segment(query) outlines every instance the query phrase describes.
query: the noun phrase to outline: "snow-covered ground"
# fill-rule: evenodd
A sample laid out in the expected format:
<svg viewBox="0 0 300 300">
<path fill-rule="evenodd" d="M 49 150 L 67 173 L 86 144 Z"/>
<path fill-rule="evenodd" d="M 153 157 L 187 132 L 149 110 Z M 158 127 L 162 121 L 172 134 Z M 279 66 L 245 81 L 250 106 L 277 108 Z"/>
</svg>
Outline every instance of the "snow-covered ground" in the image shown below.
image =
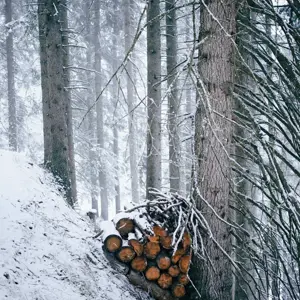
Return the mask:
<svg viewBox="0 0 300 300">
<path fill-rule="evenodd" d="M 134 288 L 129 284 L 124 276 L 111 269 L 108 262 L 103 254 L 100 241 L 92 239 L 95 234 L 91 225 L 86 219 L 68 207 L 59 193 L 50 175 L 21 155 L 7 151 L 0 151 L 0 300 L 57 300 L 110 299 L 115 300 L 128 299 L 147 299 L 147 295 Z"/>
</svg>

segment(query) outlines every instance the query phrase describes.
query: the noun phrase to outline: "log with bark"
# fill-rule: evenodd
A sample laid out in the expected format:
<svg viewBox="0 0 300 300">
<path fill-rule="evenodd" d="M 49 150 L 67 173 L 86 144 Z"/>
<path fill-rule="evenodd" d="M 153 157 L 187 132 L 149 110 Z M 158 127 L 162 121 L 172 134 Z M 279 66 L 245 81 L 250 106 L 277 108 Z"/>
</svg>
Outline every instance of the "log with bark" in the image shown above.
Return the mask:
<svg viewBox="0 0 300 300">
<path fill-rule="evenodd" d="M 101 235 L 106 252 L 107 251 L 111 253 L 117 252 L 122 246 L 123 241 L 122 240 L 121 236 L 117 230 L 115 229 L 115 225 L 110 221 L 102 221 L 100 225 L 100 227 L 102 231 L 102 235 Z"/>
<path fill-rule="evenodd" d="M 153 242 L 147 242 L 144 248 L 144 253 L 147 258 L 151 259 L 155 259 L 160 252 L 161 251 L 161 247 L 160 247 L 159 243 Z"/>
<path fill-rule="evenodd" d="M 167 235 L 168 236 L 164 236 L 160 237 L 160 242 L 163 248 L 168 250 L 171 249 L 172 249 L 172 242 L 173 240 L 171 236 Z"/>
<path fill-rule="evenodd" d="M 120 234 L 121 236 L 126 238 L 128 235 L 130 233 L 134 231 L 134 223 L 132 219 L 128 218 L 120 218 L 116 223 L 116 228 Z"/>
<path fill-rule="evenodd" d="M 172 287 L 172 292 L 173 296 L 177 297 L 175 298 L 180 298 L 184 296 L 185 296 L 186 292 L 185 286 L 184 285 L 179 283 L 175 283 Z"/>
<path fill-rule="evenodd" d="M 159 278 L 157 282 L 159 286 L 163 289 L 169 289 L 167 288 L 171 287 L 173 279 L 168 273 L 162 273 Z"/>
<path fill-rule="evenodd" d="M 148 263 L 146 257 L 142 256 L 138 256 L 134 258 L 131 262 L 131 268 L 136 271 L 141 272 L 145 271 L 147 267 Z"/>
<path fill-rule="evenodd" d="M 178 266 L 177 265 L 174 265 L 170 266 L 168 270 L 168 274 L 172 276 L 172 277 L 176 277 L 179 276 L 180 272 L 180 270 Z"/>
<path fill-rule="evenodd" d="M 141 242 L 137 240 L 134 234 L 130 233 L 128 236 L 128 243 L 134 250 L 137 256 L 139 256 L 143 255 L 144 251 L 144 246 Z"/>
<path fill-rule="evenodd" d="M 166 253 L 162 252 L 157 256 L 156 260 L 157 266 L 158 266 L 160 270 L 165 270 L 169 269 L 169 268 L 171 264 L 171 260 L 170 258 Z"/>
<path fill-rule="evenodd" d="M 120 250 L 118 251 L 116 255 L 117 257 L 121 262 L 128 263 L 132 261 L 136 255 L 136 254 L 133 248 L 129 246 L 122 246 Z"/>
<path fill-rule="evenodd" d="M 160 274 L 160 269 L 156 266 L 150 266 L 146 271 L 145 273 L 145 277 L 150 281 L 157 281 L 155 280 L 159 279 L 161 272 Z"/>
<path fill-rule="evenodd" d="M 166 237 L 168 234 L 166 229 L 158 225 L 154 225 L 153 227 L 153 231 L 155 236 L 164 237 Z"/>
<path fill-rule="evenodd" d="M 181 258 L 185 253 L 185 250 L 182 248 L 178 249 L 177 249 L 173 255 L 171 259 L 173 264 L 177 264 Z"/>
<path fill-rule="evenodd" d="M 190 281 L 188 275 L 183 273 L 180 273 L 177 278 L 178 283 L 185 285 L 187 285 Z"/>
<path fill-rule="evenodd" d="M 179 267 L 181 272 L 185 274 L 187 274 L 188 273 L 191 261 L 191 255 L 185 255 L 181 257 L 179 261 Z"/>
</svg>

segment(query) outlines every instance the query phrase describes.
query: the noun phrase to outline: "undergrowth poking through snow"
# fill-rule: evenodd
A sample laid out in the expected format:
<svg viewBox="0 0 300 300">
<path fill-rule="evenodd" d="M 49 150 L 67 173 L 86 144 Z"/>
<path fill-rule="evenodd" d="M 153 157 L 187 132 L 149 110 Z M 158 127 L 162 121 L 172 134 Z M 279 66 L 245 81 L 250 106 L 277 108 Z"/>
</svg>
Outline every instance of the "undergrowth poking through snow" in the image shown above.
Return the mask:
<svg viewBox="0 0 300 300">
<path fill-rule="evenodd" d="M 102 244 L 92 238 L 95 234 L 89 222 L 67 206 L 52 178 L 45 170 L 31 163 L 23 155 L 5 151 L 0 151 L 0 292 L 0 299 L 19 300 L 62 300 L 105 299 L 109 300 L 136 299 L 147 299 L 148 295 L 131 286 L 124 276 L 110 268 L 109 264 L 102 251 Z"/>
</svg>

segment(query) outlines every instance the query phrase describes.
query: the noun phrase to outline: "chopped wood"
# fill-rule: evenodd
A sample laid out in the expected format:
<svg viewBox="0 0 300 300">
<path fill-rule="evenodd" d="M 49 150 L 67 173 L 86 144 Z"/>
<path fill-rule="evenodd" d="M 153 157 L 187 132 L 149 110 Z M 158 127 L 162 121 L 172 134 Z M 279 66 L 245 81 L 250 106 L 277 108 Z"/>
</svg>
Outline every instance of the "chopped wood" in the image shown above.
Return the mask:
<svg viewBox="0 0 300 300">
<path fill-rule="evenodd" d="M 180 273 L 177 279 L 178 281 L 178 283 L 185 285 L 187 285 L 189 282 L 190 281 L 188 275 L 186 274 Z"/>
<path fill-rule="evenodd" d="M 132 269 L 136 271 L 141 272 L 145 271 L 147 267 L 147 259 L 143 256 L 137 256 L 139 257 L 135 257 L 131 262 L 131 265 Z"/>
<path fill-rule="evenodd" d="M 127 237 L 129 233 L 133 232 L 134 230 L 134 223 L 132 219 L 126 218 L 121 218 L 116 224 L 116 228 L 122 237 Z"/>
<path fill-rule="evenodd" d="M 172 286 L 172 293 L 175 297 L 180 298 L 184 296 L 185 296 L 186 292 L 185 286 L 181 284 L 177 283 Z"/>
<path fill-rule="evenodd" d="M 155 225 L 153 227 L 153 231 L 156 236 L 163 237 L 167 236 L 168 234 L 166 230 L 167 229 L 162 228 L 161 226 Z"/>
<path fill-rule="evenodd" d="M 148 240 L 151 242 L 155 243 L 159 243 L 160 239 L 160 237 L 158 236 L 147 236 Z"/>
<path fill-rule="evenodd" d="M 100 223 L 101 233 L 102 231 L 101 238 L 102 238 L 105 250 L 111 253 L 113 253 L 117 251 L 121 248 L 122 244 L 122 239 L 119 233 L 115 228 L 113 222 L 109 221 L 103 221 Z"/>
<path fill-rule="evenodd" d="M 179 261 L 179 267 L 181 272 L 185 274 L 188 273 L 190 265 L 191 259 L 191 255 L 185 255 L 181 257 Z"/>
<path fill-rule="evenodd" d="M 159 268 L 155 266 L 152 266 L 148 268 L 145 273 L 145 277 L 149 280 L 151 281 L 159 279 L 160 275 L 160 270 Z"/>
<path fill-rule="evenodd" d="M 172 247 L 172 243 L 173 239 L 171 235 L 170 237 L 169 235 L 164 237 L 160 237 L 160 242 L 163 248 L 166 249 L 171 249 Z"/>
<path fill-rule="evenodd" d="M 172 277 L 167 273 L 162 273 L 157 282 L 160 287 L 164 289 L 168 289 L 172 284 Z"/>
<path fill-rule="evenodd" d="M 174 298 L 171 293 L 170 291 L 161 289 L 155 282 L 151 282 L 145 279 L 146 278 L 139 273 L 138 273 L 132 270 L 126 275 L 130 283 L 141 288 L 150 294 L 154 299 L 159 300 L 174 300 Z"/>
<path fill-rule="evenodd" d="M 129 246 L 124 246 L 118 251 L 117 256 L 117 258 L 121 261 L 127 263 L 133 260 L 136 254 L 133 248 Z"/>
<path fill-rule="evenodd" d="M 134 250 L 137 256 L 141 256 L 143 254 L 144 250 L 144 248 L 143 244 L 138 241 L 139 240 L 134 239 L 130 239 L 128 242 L 128 243 Z"/>
<path fill-rule="evenodd" d="M 177 264 L 181 257 L 185 254 L 185 250 L 182 248 L 178 249 L 177 250 L 173 255 L 171 259 L 173 264 Z"/>
<path fill-rule="evenodd" d="M 171 266 L 170 266 L 168 270 L 168 274 L 172 276 L 172 277 L 176 277 L 180 274 L 180 270 L 178 266 L 177 265 L 173 265 Z"/>
<path fill-rule="evenodd" d="M 147 258 L 151 259 L 155 259 L 159 253 L 161 249 L 160 250 L 160 245 L 157 243 L 151 242 L 147 242 L 144 248 L 144 252 Z"/>
<path fill-rule="evenodd" d="M 171 263 L 171 259 L 165 254 L 164 253 L 160 253 L 157 257 L 156 259 L 157 265 L 158 266 L 160 270 L 166 270 L 170 267 Z"/>
<path fill-rule="evenodd" d="M 190 249 L 188 248 L 190 247 L 192 243 L 192 239 L 190 235 L 187 231 L 185 231 L 183 237 L 182 242 L 184 250 Z"/>
</svg>

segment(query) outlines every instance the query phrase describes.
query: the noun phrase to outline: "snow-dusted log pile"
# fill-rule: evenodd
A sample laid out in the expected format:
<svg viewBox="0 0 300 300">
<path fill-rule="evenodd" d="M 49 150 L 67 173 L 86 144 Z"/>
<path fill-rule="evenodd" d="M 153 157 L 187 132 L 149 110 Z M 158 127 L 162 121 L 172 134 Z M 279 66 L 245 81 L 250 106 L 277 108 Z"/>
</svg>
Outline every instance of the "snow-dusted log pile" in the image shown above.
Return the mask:
<svg viewBox="0 0 300 300">
<path fill-rule="evenodd" d="M 135 208 L 129 213 L 121 213 L 116 216 L 113 221 L 104 221 L 100 224 L 104 250 L 111 256 L 115 258 L 122 264 L 126 264 L 129 280 L 131 274 L 136 272 L 135 279 L 140 286 L 151 293 L 152 296 L 157 299 L 167 299 L 180 298 L 186 295 L 186 285 L 190 282 L 188 274 L 192 255 L 192 239 L 186 224 L 182 223 L 185 214 L 182 200 L 178 196 L 176 201 L 162 194 L 157 194 L 157 200 L 149 202 L 141 206 Z M 170 210 L 176 210 L 177 213 L 170 214 Z M 139 276 L 144 284 L 139 284 Z"/>
</svg>

